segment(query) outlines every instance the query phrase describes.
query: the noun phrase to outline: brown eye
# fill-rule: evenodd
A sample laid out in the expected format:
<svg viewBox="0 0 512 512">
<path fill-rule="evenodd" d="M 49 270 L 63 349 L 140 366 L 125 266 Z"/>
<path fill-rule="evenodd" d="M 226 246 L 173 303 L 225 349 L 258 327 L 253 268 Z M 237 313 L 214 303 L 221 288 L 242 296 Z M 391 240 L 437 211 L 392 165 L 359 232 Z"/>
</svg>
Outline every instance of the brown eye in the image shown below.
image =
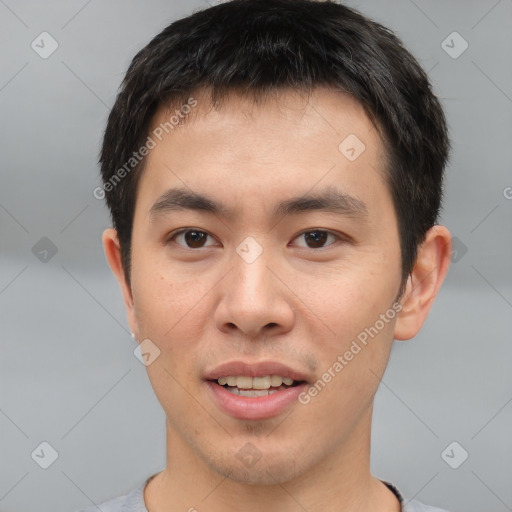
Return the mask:
<svg viewBox="0 0 512 512">
<path fill-rule="evenodd" d="M 326 232 L 318 231 L 314 231 L 304 234 L 304 236 L 307 244 L 313 244 L 313 248 L 322 247 L 325 243 L 327 239 L 328 235 Z"/>
<path fill-rule="evenodd" d="M 298 236 L 297 239 L 302 239 L 306 242 L 306 247 L 314 249 L 323 248 L 328 240 L 329 236 L 333 237 L 335 240 L 340 238 L 328 231 L 324 230 L 311 230 L 306 232 L 305 232 Z"/>
<path fill-rule="evenodd" d="M 177 233 L 171 237 L 169 241 L 174 241 L 181 237 L 183 237 L 185 243 L 185 247 L 193 249 L 201 248 L 206 247 L 205 243 L 207 239 L 210 235 L 203 231 L 191 229 L 183 230 Z M 177 244 L 183 246 L 182 242 Z"/>
</svg>

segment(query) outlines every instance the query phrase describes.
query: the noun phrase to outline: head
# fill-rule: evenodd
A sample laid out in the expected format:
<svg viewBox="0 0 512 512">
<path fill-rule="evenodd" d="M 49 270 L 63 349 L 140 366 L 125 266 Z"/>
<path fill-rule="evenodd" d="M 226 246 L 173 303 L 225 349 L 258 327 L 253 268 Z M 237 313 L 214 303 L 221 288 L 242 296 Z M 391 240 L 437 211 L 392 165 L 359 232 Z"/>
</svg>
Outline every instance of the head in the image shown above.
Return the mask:
<svg viewBox="0 0 512 512">
<path fill-rule="evenodd" d="M 366 436 L 373 398 L 386 365 L 393 340 L 411 338 L 420 330 L 448 267 L 450 244 L 448 230 L 436 224 L 441 201 L 443 174 L 449 147 L 445 117 L 422 68 L 389 30 L 339 3 L 302 0 L 234 0 L 199 12 L 171 24 L 134 57 L 108 120 L 101 155 L 103 189 L 115 228 L 104 233 L 105 251 L 122 289 L 130 325 L 138 340 L 149 339 L 161 353 L 147 371 L 174 435 L 213 470 L 239 480 L 262 483 L 276 477 L 285 482 Z M 283 423 L 284 415 L 234 417 L 211 401 L 212 385 L 222 365 L 233 361 L 255 363 L 283 362 L 302 384 L 301 399 Z M 248 468 L 236 455 L 251 443 L 261 456 L 261 463 Z"/>
</svg>

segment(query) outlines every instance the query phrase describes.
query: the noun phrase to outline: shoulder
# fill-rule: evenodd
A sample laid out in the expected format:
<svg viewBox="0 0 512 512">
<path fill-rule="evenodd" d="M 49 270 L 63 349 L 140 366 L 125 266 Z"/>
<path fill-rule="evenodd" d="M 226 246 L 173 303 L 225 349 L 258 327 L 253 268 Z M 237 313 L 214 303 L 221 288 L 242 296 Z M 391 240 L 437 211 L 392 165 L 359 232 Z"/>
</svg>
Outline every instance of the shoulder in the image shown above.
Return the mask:
<svg viewBox="0 0 512 512">
<path fill-rule="evenodd" d="M 449 512 L 439 508 L 425 505 L 416 500 L 412 499 L 412 500 L 405 499 L 397 487 L 390 483 L 384 480 L 380 480 L 393 492 L 400 502 L 402 507 L 402 512 Z"/>
<path fill-rule="evenodd" d="M 426 505 L 421 503 L 416 500 L 412 500 L 410 501 L 404 500 L 403 512 L 449 512 L 439 508 Z"/>
<path fill-rule="evenodd" d="M 143 493 L 145 485 L 148 481 L 145 481 L 127 494 L 113 498 L 101 504 L 78 510 L 74 512 L 97 512 L 99 508 L 103 512 L 148 512 L 144 502 Z"/>
</svg>

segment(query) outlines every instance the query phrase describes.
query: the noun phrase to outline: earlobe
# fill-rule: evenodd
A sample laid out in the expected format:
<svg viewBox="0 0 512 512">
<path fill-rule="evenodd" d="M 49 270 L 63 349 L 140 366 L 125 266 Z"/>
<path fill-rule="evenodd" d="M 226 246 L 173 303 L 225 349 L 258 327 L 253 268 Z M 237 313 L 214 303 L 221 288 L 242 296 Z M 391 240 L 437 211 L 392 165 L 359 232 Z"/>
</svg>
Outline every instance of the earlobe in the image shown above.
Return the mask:
<svg viewBox="0 0 512 512">
<path fill-rule="evenodd" d="M 127 281 L 121 255 L 121 245 L 116 230 L 112 228 L 108 228 L 103 232 L 102 239 L 105 255 L 110 267 L 120 286 L 131 331 L 136 334 L 138 332 L 135 314 L 133 297 L 131 288 Z"/>
<path fill-rule="evenodd" d="M 396 321 L 394 334 L 395 340 L 407 340 L 413 338 L 421 329 L 426 319 L 435 298 L 444 280 L 449 267 L 451 255 L 451 236 L 447 228 L 437 225 L 431 228 L 427 233 L 424 241 L 419 248 L 415 265 L 407 281 L 406 288 L 400 302 L 402 307 Z"/>
</svg>

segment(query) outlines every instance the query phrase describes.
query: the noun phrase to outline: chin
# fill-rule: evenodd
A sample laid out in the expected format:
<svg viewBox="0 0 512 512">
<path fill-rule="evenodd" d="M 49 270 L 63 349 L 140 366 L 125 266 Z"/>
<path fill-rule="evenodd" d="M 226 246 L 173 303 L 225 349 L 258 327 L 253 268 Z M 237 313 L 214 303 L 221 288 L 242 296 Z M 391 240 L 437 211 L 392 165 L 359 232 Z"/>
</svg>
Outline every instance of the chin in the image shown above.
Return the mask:
<svg viewBox="0 0 512 512">
<path fill-rule="evenodd" d="M 294 467 L 290 467 L 291 461 L 280 464 L 267 464 L 261 459 L 256 465 L 256 467 L 248 468 L 241 467 L 241 464 L 234 464 L 227 461 L 223 464 L 214 464 L 211 466 L 214 471 L 223 477 L 227 478 L 232 481 L 241 484 L 260 486 L 266 486 L 282 484 L 294 479 L 297 475 Z"/>
<path fill-rule="evenodd" d="M 305 460 L 303 456 L 308 450 L 289 450 L 284 453 L 282 449 L 273 453 L 268 449 L 261 448 L 261 452 L 256 452 L 257 440 L 253 443 L 244 445 L 254 447 L 253 451 L 249 449 L 233 450 L 219 454 L 212 454 L 206 461 L 212 470 L 219 475 L 237 483 L 251 485 L 272 485 L 283 484 L 301 476 L 315 462 Z M 246 458 L 244 463 L 244 455 L 253 453 L 253 459 Z"/>
</svg>

